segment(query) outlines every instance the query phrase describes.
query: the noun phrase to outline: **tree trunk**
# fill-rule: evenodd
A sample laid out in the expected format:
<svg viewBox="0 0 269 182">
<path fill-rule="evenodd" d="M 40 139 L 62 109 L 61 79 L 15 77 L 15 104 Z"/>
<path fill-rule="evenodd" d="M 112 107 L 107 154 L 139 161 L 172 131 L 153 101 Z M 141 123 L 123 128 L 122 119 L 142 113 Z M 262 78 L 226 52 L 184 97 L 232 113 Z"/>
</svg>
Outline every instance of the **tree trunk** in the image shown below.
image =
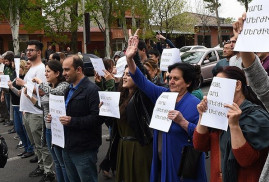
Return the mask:
<svg viewBox="0 0 269 182">
<path fill-rule="evenodd" d="M 128 41 L 128 37 L 129 39 L 128 34 L 127 27 L 125 15 L 125 11 L 121 11 L 121 18 L 123 31 L 126 44 Z"/>
<path fill-rule="evenodd" d="M 132 29 L 134 32 L 136 28 L 139 28 L 137 27 L 136 26 L 135 12 L 135 8 L 133 0 L 132 2 L 132 7 L 131 11 L 132 17 Z"/>
<path fill-rule="evenodd" d="M 247 13 L 248 10 L 248 0 L 244 0 L 244 3 L 245 7 Z"/>
<path fill-rule="evenodd" d="M 111 58 L 110 43 L 110 26 L 109 22 L 110 10 L 110 4 L 108 3 L 111 3 L 107 0 L 106 2 L 105 0 L 105 8 L 106 10 L 104 15 L 105 31 L 105 55 L 107 58 Z"/>
<path fill-rule="evenodd" d="M 78 14 L 78 3 L 77 0 L 74 4 L 74 5 L 71 9 L 70 17 L 71 21 L 71 52 L 75 54 L 76 53 L 78 52 L 78 48 L 76 47 L 78 47 L 77 42 L 78 36 L 77 32 L 78 28 L 78 20 L 77 22 Z"/>
<path fill-rule="evenodd" d="M 19 41 L 19 30 L 20 18 L 19 13 L 17 8 L 16 13 L 12 13 L 14 12 L 11 9 L 11 5 L 10 7 L 10 23 L 12 35 L 13 44 L 14 50 L 14 54 L 17 55 L 19 54 L 19 48 L 20 50 Z"/>
<path fill-rule="evenodd" d="M 221 48 L 223 46 L 222 43 L 222 37 L 221 36 L 222 32 L 221 34 L 220 20 L 218 12 L 218 4 L 219 4 L 218 0 L 216 0 L 215 3 L 215 9 L 217 21 L 218 31 L 218 42 Z"/>
</svg>

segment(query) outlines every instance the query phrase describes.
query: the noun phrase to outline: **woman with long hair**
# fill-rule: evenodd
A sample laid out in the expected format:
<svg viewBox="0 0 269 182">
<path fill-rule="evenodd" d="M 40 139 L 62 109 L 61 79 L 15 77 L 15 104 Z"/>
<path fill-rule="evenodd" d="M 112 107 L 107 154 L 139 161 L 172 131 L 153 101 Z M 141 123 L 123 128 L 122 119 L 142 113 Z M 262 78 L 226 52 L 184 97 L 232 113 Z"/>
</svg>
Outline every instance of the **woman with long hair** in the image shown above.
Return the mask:
<svg viewBox="0 0 269 182">
<path fill-rule="evenodd" d="M 192 138 L 193 132 L 198 121 L 199 115 L 196 107 L 199 102 L 199 100 L 190 93 L 199 86 L 199 80 L 201 71 L 199 66 L 195 66 L 185 63 L 177 63 L 168 67 L 169 77 L 169 88 L 158 86 L 149 81 L 141 72 L 133 60 L 138 48 L 138 43 L 139 41 L 136 33 L 133 37 L 130 33 L 126 54 L 129 70 L 129 74 L 137 87 L 147 95 L 154 104 L 163 92 L 177 92 L 178 94 L 176 101 L 175 109 L 168 112 L 167 118 L 173 121 L 169 130 L 167 133 L 156 130 L 154 130 L 153 145 L 153 154 L 150 179 L 151 182 L 161 181 L 162 182 L 173 181 L 202 182 L 207 181 L 205 170 L 204 158 L 204 154 L 200 156 L 197 166 L 198 171 L 195 179 L 184 178 L 178 176 L 178 172 L 181 159 L 181 152 L 184 146 L 193 145 L 189 142 L 189 138 Z"/>
<path fill-rule="evenodd" d="M 42 82 L 40 78 L 35 78 L 32 80 L 38 84 L 40 83 L 39 88 L 44 94 L 41 98 L 41 106 L 43 110 L 44 114 L 45 128 L 44 127 L 45 132 L 45 136 L 42 137 L 46 139 L 46 140 L 49 150 L 53 158 L 55 165 L 57 181 L 60 182 L 66 182 L 70 181 L 68 180 L 63 160 L 62 155 L 62 148 L 58 146 L 54 145 L 52 147 L 51 140 L 51 125 L 50 120 L 47 119 L 49 111 L 49 94 L 57 95 L 60 96 L 64 96 L 66 90 L 69 86 L 69 85 L 65 80 L 62 74 L 63 72 L 62 66 L 60 62 L 56 60 L 52 60 L 47 63 L 46 67 L 45 74 L 47 81 L 47 83 Z M 31 101 L 38 107 L 37 104 L 37 99 Z"/>
<path fill-rule="evenodd" d="M 232 105 L 225 104 L 224 107 L 228 108 L 228 128 L 227 132 L 220 130 L 207 127 L 200 124 L 203 114 L 207 109 L 207 100 L 206 96 L 198 105 L 197 108 L 199 112 L 199 122 L 193 136 L 194 147 L 201 151 L 210 151 L 211 161 L 211 176 L 210 181 L 215 182 L 254 182 L 258 181 L 268 153 L 269 139 L 269 115 L 260 101 L 252 90 L 247 84 L 247 81 L 243 71 L 236 67 L 227 67 L 218 71 L 217 77 L 233 79 L 237 81 L 235 91 L 233 103 Z"/>
</svg>

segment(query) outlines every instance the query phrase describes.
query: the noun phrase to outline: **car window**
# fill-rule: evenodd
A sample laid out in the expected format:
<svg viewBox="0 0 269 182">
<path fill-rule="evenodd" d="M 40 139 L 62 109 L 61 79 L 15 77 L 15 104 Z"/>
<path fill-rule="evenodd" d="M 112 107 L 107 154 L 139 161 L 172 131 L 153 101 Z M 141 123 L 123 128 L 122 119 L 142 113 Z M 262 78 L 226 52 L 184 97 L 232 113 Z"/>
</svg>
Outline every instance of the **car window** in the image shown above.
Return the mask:
<svg viewBox="0 0 269 182">
<path fill-rule="evenodd" d="M 185 52 L 190 50 L 192 48 L 190 47 L 182 47 L 181 49 L 180 47 L 180 52 Z"/>
<path fill-rule="evenodd" d="M 223 59 L 224 58 L 223 55 L 223 50 L 217 50 L 218 56 L 219 54 L 219 59 Z"/>
<path fill-rule="evenodd" d="M 184 62 L 192 64 L 197 64 L 201 59 L 204 54 L 204 52 L 198 51 L 196 52 L 188 52 L 184 53 L 181 57 L 182 62 Z"/>
<path fill-rule="evenodd" d="M 204 62 L 205 60 L 209 60 L 211 62 L 205 63 L 205 64 L 209 64 L 208 63 L 217 61 L 217 57 L 216 56 L 215 51 L 212 51 L 208 53 L 207 54 L 204 58 Z M 204 63 L 203 61 L 203 65 Z"/>
<path fill-rule="evenodd" d="M 206 47 L 200 47 L 202 46 L 198 47 L 193 47 L 192 51 L 193 50 L 198 49 L 202 49 Z"/>
</svg>

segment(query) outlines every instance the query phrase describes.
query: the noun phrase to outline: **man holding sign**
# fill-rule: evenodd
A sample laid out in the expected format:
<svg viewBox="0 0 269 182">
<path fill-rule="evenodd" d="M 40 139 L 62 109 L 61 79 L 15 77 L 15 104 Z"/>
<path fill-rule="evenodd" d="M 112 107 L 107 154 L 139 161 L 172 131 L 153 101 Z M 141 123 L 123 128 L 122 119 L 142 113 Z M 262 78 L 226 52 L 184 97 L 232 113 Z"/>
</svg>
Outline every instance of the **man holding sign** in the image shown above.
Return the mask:
<svg viewBox="0 0 269 182">
<path fill-rule="evenodd" d="M 99 88 L 86 77 L 84 76 L 83 71 L 84 70 L 83 61 L 78 56 L 72 55 L 66 58 L 63 63 L 63 75 L 70 86 L 65 95 L 66 116 L 60 116 L 60 122 L 64 125 L 65 141 L 65 147 L 63 150 L 63 157 L 65 164 L 68 177 L 71 182 L 84 181 L 97 182 L 97 168 L 96 164 L 97 160 L 97 153 L 98 149 L 101 144 L 101 123 L 98 115 L 99 113 L 99 97 L 98 92 Z"/>
<path fill-rule="evenodd" d="M 239 34 L 237 46 L 234 48 L 238 51 L 242 51 L 241 53 L 242 61 L 246 75 L 250 85 L 255 93 L 257 94 L 265 106 L 268 111 L 269 109 L 269 91 L 268 93 L 269 85 L 269 78 L 267 73 L 264 69 L 258 57 L 253 52 L 269 52 L 268 45 L 267 47 L 264 43 L 269 41 L 268 38 L 268 31 L 262 31 L 263 29 L 268 30 L 269 27 L 268 22 L 259 22 L 263 19 L 261 17 L 268 17 L 268 9 L 269 5 L 267 0 L 257 0 L 249 4 L 249 12 L 243 14 L 233 25 L 234 33 Z M 260 178 L 259 182 L 267 182 L 269 179 L 269 154 Z M 257 36 L 257 30 L 261 30 L 259 34 Z M 260 21 L 255 21 L 255 19 L 258 20 L 258 17 Z M 254 19 L 255 22 L 251 21 L 250 20 Z"/>
<path fill-rule="evenodd" d="M 218 182 L 225 181 L 230 182 L 254 182 L 258 181 L 263 166 L 266 159 L 269 143 L 269 121 L 269 114 L 262 108 L 264 108 L 261 102 L 250 88 L 247 84 L 243 71 L 236 67 L 228 67 L 218 73 L 216 77 L 227 78 L 236 80 L 236 85 L 233 103 L 229 104 L 214 101 L 214 103 L 205 97 L 197 107 L 200 115 L 197 127 L 193 137 L 193 143 L 195 148 L 200 151 L 211 151 L 211 182 Z M 210 129 L 201 123 L 205 114 L 212 104 L 219 107 L 228 109 L 227 117 L 229 126 L 227 132 L 223 132 L 217 129 L 211 127 L 218 128 L 212 124 Z M 212 113 L 216 115 L 223 116 L 219 108 L 219 112 Z M 212 81 L 213 87 L 217 86 L 221 87 L 221 84 L 217 84 Z M 213 122 L 217 123 L 222 121 L 215 119 Z M 222 179 L 218 176 L 222 172 Z"/>
</svg>

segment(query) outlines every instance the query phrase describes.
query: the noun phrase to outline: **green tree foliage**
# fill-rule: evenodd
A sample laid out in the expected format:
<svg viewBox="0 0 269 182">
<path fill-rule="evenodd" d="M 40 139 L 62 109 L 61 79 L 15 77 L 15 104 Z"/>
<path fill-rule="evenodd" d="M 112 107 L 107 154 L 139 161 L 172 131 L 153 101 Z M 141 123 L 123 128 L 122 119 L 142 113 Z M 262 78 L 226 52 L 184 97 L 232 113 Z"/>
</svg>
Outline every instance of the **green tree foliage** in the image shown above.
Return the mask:
<svg viewBox="0 0 269 182">
<path fill-rule="evenodd" d="M 207 4 L 207 5 L 206 9 L 207 7 L 210 11 L 215 13 L 217 19 L 218 35 L 218 41 L 220 46 L 222 46 L 222 38 L 221 34 L 220 19 L 218 9 L 221 5 L 218 0 L 204 0 Z"/>
</svg>

